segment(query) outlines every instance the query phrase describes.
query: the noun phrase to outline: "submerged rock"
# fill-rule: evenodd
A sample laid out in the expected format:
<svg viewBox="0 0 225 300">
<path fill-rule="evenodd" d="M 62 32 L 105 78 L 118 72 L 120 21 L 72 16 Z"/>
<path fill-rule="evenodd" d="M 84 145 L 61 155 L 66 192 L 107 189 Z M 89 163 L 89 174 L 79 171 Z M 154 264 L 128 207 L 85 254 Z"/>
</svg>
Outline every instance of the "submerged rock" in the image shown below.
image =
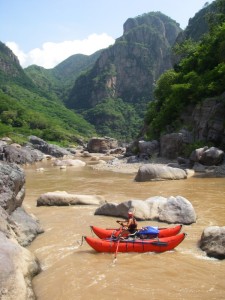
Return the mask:
<svg viewBox="0 0 225 300">
<path fill-rule="evenodd" d="M 83 161 L 78 159 L 66 159 L 60 160 L 58 159 L 53 162 L 54 167 L 55 166 L 66 166 L 79 167 L 83 167 L 87 164 Z"/>
</svg>

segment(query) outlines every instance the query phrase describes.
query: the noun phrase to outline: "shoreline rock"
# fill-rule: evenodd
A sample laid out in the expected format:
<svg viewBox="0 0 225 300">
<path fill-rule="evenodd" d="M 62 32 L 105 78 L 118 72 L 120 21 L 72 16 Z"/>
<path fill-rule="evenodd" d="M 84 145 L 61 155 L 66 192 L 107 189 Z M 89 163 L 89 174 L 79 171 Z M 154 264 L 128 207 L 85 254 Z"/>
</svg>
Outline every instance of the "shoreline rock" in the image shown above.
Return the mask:
<svg viewBox="0 0 225 300">
<path fill-rule="evenodd" d="M 25 175 L 23 169 L 13 163 L 0 162 L 0 246 L 0 299 L 31 299 L 29 300 L 36 299 L 32 287 L 32 278 L 41 271 L 40 265 L 35 255 L 25 248 L 38 234 L 43 232 L 39 224 L 38 220 L 31 215 L 27 214 L 21 205 L 25 196 Z"/>
<path fill-rule="evenodd" d="M 130 160 L 132 159 L 121 157 L 123 158 L 115 158 L 111 160 L 101 164 L 101 163 L 90 166 L 92 168 L 96 170 L 103 171 L 111 171 L 121 173 L 129 174 L 133 174 L 137 173 L 140 167 L 146 164 L 152 164 L 158 166 L 166 165 L 172 161 L 170 160 L 161 158 L 157 158 L 148 160 L 142 160 L 134 159 L 134 162 L 128 162 L 133 160 Z"/>
<path fill-rule="evenodd" d="M 113 160 L 102 163 L 95 164 L 93 165 L 88 165 L 95 170 L 104 171 L 109 171 L 126 174 L 136 174 L 141 166 L 148 164 L 152 164 L 154 166 L 167 166 L 174 165 L 178 167 L 177 160 L 169 160 L 165 158 L 160 157 L 154 158 L 148 160 L 144 160 L 138 161 L 137 159 L 133 160 L 136 162 L 129 162 L 129 158 L 122 158 L 114 158 Z M 202 168 L 196 169 L 185 169 L 188 178 L 193 176 L 202 177 L 225 177 L 225 161 L 222 165 L 216 166 L 202 166 Z M 182 167 L 179 169 L 183 169 Z"/>
</svg>

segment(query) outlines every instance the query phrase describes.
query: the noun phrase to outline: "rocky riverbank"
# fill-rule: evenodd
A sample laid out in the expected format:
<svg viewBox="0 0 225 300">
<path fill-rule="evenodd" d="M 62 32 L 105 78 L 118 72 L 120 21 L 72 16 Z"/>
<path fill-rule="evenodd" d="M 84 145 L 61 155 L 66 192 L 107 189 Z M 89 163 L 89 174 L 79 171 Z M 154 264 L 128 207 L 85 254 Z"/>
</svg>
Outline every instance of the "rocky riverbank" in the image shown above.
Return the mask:
<svg viewBox="0 0 225 300">
<path fill-rule="evenodd" d="M 142 160 L 138 162 L 129 162 L 129 158 L 120 157 L 122 158 L 114 158 L 113 160 L 107 161 L 103 161 L 97 164 L 91 165 L 90 165 L 93 169 L 101 171 L 109 171 L 128 174 L 136 174 L 141 166 L 148 164 L 151 164 L 157 166 L 170 166 L 171 164 L 174 166 L 178 166 L 177 164 L 177 160 L 171 160 L 164 158 L 160 158 L 160 157 L 147 160 Z M 222 162 L 224 163 L 218 166 L 205 166 L 198 164 L 195 165 L 194 169 L 192 169 L 191 176 L 212 177 L 225 177 L 225 162 Z"/>
<path fill-rule="evenodd" d="M 146 164 L 153 164 L 157 166 L 167 165 L 167 164 L 171 163 L 171 160 L 160 158 L 154 158 L 147 160 L 143 160 L 131 162 L 130 163 L 129 158 L 119 157 L 121 158 L 114 158 L 113 160 L 106 162 L 104 161 L 101 163 L 96 164 L 91 166 L 93 169 L 98 170 L 111 171 L 121 173 L 132 174 L 136 174 L 141 166 L 145 165 Z"/>
<path fill-rule="evenodd" d="M 25 175 L 23 169 L 16 164 L 12 163 L 0 162 L 0 246 L 0 299 L 16 299 L 21 300 L 30 299 L 36 299 L 32 289 L 32 278 L 40 272 L 41 270 L 38 260 L 32 253 L 25 248 L 38 234 L 43 232 L 43 231 L 39 223 L 34 216 L 27 214 L 22 205 L 25 195 Z"/>
</svg>

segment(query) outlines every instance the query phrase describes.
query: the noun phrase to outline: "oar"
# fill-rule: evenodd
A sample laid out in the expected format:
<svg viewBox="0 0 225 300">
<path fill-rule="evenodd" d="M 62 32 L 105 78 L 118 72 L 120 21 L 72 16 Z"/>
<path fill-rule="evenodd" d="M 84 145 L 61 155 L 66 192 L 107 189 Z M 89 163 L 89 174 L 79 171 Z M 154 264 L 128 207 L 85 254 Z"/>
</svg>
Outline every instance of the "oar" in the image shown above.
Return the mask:
<svg viewBox="0 0 225 300">
<path fill-rule="evenodd" d="M 119 237 L 120 236 L 120 232 L 121 233 L 123 228 L 118 228 L 120 229 L 114 229 L 113 233 L 112 233 L 111 237 L 114 236 Z M 115 236 L 115 234 L 116 234 L 116 235 Z"/>
<path fill-rule="evenodd" d="M 115 251 L 113 263 L 115 263 L 117 259 L 117 255 L 120 241 L 120 239 L 118 239 L 117 244 L 116 251 Z"/>
<path fill-rule="evenodd" d="M 77 242 L 80 248 L 82 246 L 85 238 L 85 236 L 82 236 L 81 242 L 77 240 Z"/>
<path fill-rule="evenodd" d="M 120 231 L 122 232 L 118 235 L 117 245 L 116 250 L 117 251 L 115 251 L 113 263 L 115 263 L 117 259 L 117 255 L 120 241 L 122 239 L 120 239 L 124 231 L 122 227 Z"/>
<path fill-rule="evenodd" d="M 94 236 L 92 225 L 91 227 L 90 225 L 91 231 L 92 236 Z"/>
<path fill-rule="evenodd" d="M 106 228 L 106 230 L 120 230 L 117 228 Z"/>
<path fill-rule="evenodd" d="M 167 242 L 155 241 L 150 242 L 146 241 L 147 242 L 143 241 L 139 240 L 141 241 L 137 243 L 142 244 L 148 244 L 162 246 L 166 246 L 169 244 Z M 126 240 L 126 243 L 133 243 L 133 241 Z"/>
<path fill-rule="evenodd" d="M 151 242 L 152 245 L 162 246 L 166 246 L 169 244 L 167 242 L 163 242 L 158 241 L 154 242 Z M 144 243 L 145 243 L 145 242 L 144 241 Z M 146 243 L 147 243 L 147 242 L 146 241 Z"/>
</svg>

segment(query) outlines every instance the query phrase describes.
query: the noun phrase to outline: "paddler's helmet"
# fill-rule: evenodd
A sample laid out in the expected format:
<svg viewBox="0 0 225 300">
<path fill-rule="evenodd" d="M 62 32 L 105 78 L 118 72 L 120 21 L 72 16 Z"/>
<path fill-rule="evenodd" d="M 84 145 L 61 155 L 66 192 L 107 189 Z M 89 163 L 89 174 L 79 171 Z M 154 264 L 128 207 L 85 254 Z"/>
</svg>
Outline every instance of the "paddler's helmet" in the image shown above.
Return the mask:
<svg viewBox="0 0 225 300">
<path fill-rule="evenodd" d="M 130 218 L 133 217 L 133 212 L 129 211 L 128 214 L 129 219 Z"/>
</svg>

